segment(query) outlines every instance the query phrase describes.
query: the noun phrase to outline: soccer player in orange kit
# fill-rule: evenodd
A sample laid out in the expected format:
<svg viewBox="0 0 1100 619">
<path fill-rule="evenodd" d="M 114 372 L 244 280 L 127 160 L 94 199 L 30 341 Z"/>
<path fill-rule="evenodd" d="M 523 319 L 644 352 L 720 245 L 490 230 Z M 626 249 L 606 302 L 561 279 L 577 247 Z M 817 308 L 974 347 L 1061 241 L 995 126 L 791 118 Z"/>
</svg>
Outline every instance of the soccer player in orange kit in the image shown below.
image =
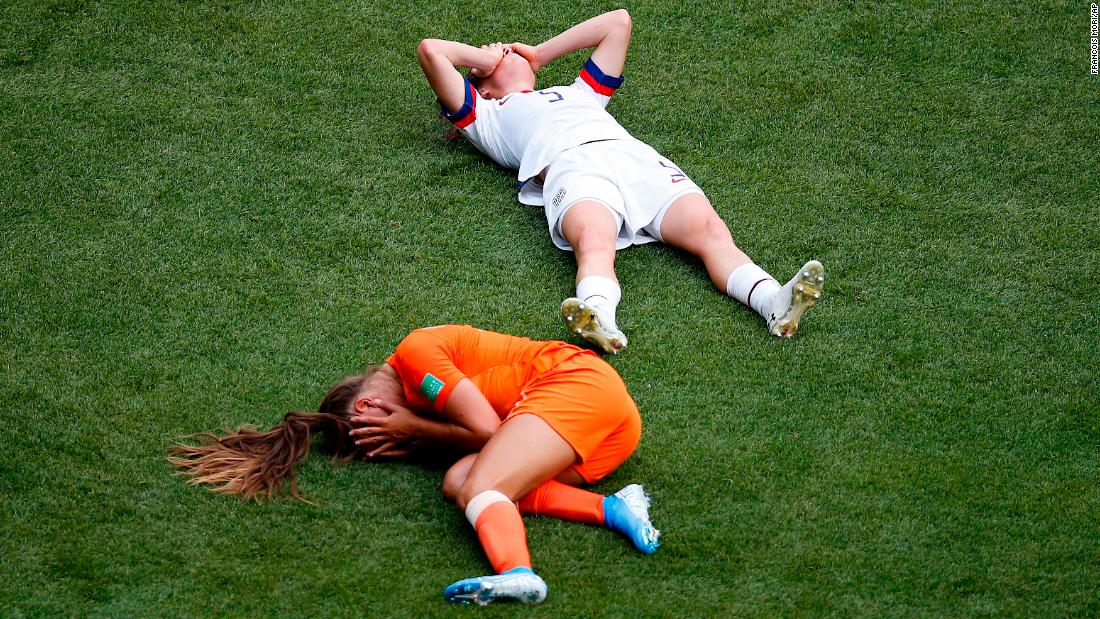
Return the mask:
<svg viewBox="0 0 1100 619">
<path fill-rule="evenodd" d="M 533 571 L 521 513 L 538 514 L 607 527 L 626 535 L 640 551 L 649 554 L 657 550 L 659 531 L 649 522 L 649 496 L 635 483 L 608 497 L 576 487 L 596 482 L 611 473 L 634 451 L 640 439 L 641 421 L 638 410 L 617 372 L 594 353 L 559 341 L 537 341 L 461 326 L 447 325 L 416 330 L 407 335 L 384 364 L 336 384 L 323 399 L 317 413 L 288 412 L 283 422 L 265 433 L 243 427 L 225 438 L 203 435 L 209 442 L 200 446 L 175 445 L 173 462 L 196 483 L 214 484 L 217 490 L 250 498 L 271 497 L 289 481 L 291 495 L 298 497 L 294 468 L 306 455 L 313 433 L 322 432 L 336 455 L 366 459 L 400 457 L 439 446 L 473 452 L 459 459 L 444 476 L 443 493 L 464 511 L 496 573 L 457 581 L 443 591 L 447 601 L 484 604 L 501 600 L 536 603 L 546 598 L 547 584 Z"/>
</svg>

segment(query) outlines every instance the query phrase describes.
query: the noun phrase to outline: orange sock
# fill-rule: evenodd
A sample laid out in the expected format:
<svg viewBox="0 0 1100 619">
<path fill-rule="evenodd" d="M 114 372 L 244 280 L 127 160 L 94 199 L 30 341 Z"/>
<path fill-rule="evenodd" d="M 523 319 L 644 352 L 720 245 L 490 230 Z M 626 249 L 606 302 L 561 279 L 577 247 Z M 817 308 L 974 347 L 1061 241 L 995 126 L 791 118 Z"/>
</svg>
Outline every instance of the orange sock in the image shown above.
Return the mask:
<svg viewBox="0 0 1100 619">
<path fill-rule="evenodd" d="M 519 510 L 504 494 L 494 491 L 486 491 L 476 496 L 467 507 L 466 514 L 474 526 L 484 551 L 497 574 L 518 567 L 532 568 L 526 537 L 525 528 Z"/>
<path fill-rule="evenodd" d="M 527 494 L 518 501 L 518 508 L 523 513 L 544 515 L 565 520 L 597 525 L 604 525 L 603 501 L 604 496 L 590 491 L 578 488 L 553 480 L 548 480 Z"/>
</svg>

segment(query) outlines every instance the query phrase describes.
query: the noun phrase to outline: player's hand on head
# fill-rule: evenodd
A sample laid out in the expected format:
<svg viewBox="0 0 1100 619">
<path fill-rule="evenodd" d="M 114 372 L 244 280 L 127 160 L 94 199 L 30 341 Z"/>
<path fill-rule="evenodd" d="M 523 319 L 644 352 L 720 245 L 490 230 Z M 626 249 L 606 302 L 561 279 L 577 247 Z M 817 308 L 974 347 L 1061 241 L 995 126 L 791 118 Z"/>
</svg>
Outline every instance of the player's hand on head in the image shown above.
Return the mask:
<svg viewBox="0 0 1100 619">
<path fill-rule="evenodd" d="M 500 42 L 480 46 L 480 49 L 491 54 L 487 63 L 493 67 L 488 70 L 476 67 L 471 69 L 470 75 L 477 78 L 485 78 L 492 74 L 503 58 L 512 51 L 509 47 Z"/>
<path fill-rule="evenodd" d="M 538 53 L 536 47 L 520 42 L 515 42 L 510 44 L 510 49 L 524 58 L 530 65 L 533 72 L 536 72 L 543 66 L 538 59 Z"/>
<path fill-rule="evenodd" d="M 407 408 L 397 404 L 375 399 L 370 404 L 364 413 L 350 418 L 353 428 L 348 432 L 356 445 L 368 449 L 367 457 L 393 456 L 394 448 L 414 438 L 416 414 Z"/>
<path fill-rule="evenodd" d="M 417 438 L 402 442 L 392 442 L 382 445 L 371 452 L 371 458 L 403 458 L 411 456 L 424 450 L 425 444 Z"/>
</svg>

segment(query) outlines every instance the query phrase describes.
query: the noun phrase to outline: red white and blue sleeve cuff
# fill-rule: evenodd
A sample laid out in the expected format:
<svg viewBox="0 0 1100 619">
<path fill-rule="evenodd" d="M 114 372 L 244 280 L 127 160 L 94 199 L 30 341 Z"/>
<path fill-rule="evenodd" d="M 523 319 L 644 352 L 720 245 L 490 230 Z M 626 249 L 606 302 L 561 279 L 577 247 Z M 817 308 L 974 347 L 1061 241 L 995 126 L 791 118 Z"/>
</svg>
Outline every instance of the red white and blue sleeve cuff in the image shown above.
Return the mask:
<svg viewBox="0 0 1100 619">
<path fill-rule="evenodd" d="M 625 79 L 623 76 L 615 77 L 606 75 L 595 63 L 591 58 L 589 58 L 580 73 L 581 79 L 591 87 L 596 93 L 606 96 L 610 96 L 621 86 Z"/>
<path fill-rule="evenodd" d="M 476 120 L 476 106 L 477 96 L 474 88 L 466 78 L 463 78 L 465 90 L 465 97 L 463 105 L 456 111 L 451 113 L 440 103 L 442 114 L 446 119 L 454 124 L 459 128 L 464 128 Z"/>
</svg>

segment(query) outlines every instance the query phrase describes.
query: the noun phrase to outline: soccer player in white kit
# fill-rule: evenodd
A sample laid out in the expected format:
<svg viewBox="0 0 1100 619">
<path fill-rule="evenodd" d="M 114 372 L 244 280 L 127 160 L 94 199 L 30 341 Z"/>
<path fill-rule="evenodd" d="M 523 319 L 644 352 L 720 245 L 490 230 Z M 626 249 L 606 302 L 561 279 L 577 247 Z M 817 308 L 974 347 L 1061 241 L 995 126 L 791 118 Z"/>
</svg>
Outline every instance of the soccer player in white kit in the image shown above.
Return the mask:
<svg viewBox="0 0 1100 619">
<path fill-rule="evenodd" d="M 825 271 L 819 262 L 811 259 L 783 286 L 736 246 L 730 232 L 701 190 L 679 167 L 630 134 L 604 109 L 623 81 L 622 72 L 633 26 L 628 11 L 621 9 L 593 17 L 536 46 L 498 43 L 477 47 L 453 41 L 425 39 L 418 45 L 419 62 L 447 117 L 464 138 L 501 166 L 517 170 L 520 202 L 544 208 L 551 238 L 557 247 L 574 252 L 577 264 L 576 296 L 564 300 L 560 313 L 569 328 L 605 352 L 619 353 L 628 341 L 616 324 L 616 309 L 623 294 L 613 268 L 617 249 L 658 240 L 700 257 L 714 286 L 763 316 L 772 335 L 788 338 L 797 331 L 802 314 L 821 297 Z M 544 65 L 569 52 L 595 47 L 573 85 L 537 89 L 535 74 Z M 470 68 L 468 79 L 456 68 Z"/>
</svg>

